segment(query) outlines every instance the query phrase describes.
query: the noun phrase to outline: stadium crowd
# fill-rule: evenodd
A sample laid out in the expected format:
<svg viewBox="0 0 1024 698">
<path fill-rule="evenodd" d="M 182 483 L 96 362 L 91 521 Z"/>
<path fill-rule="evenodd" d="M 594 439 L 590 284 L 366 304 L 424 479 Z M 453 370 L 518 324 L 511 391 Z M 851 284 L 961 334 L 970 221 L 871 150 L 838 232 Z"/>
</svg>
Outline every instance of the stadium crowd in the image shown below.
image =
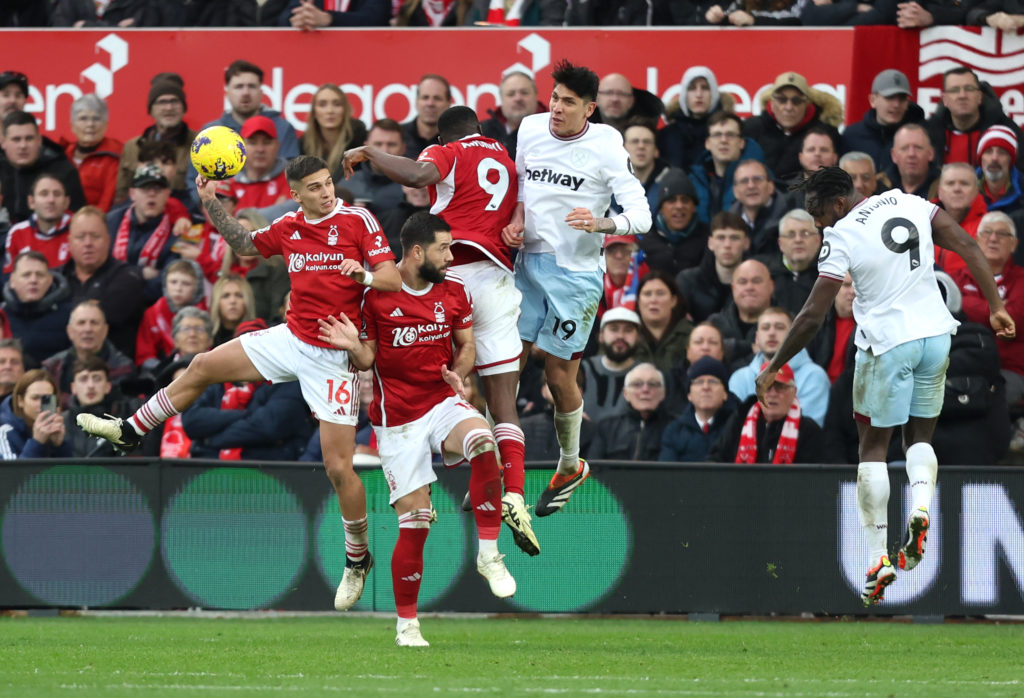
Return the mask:
<svg viewBox="0 0 1024 698">
<path fill-rule="evenodd" d="M 593 119 L 619 129 L 634 173 L 645 189 L 654 224 L 646 236 L 605 235 L 604 295 L 579 376 L 585 406 L 580 451 L 591 459 L 781 463 L 857 463 L 857 433 L 851 412 L 855 289 L 848 279 L 816 341 L 785 365 L 764 409 L 755 409 L 755 376 L 776 351 L 815 282 L 821 237 L 794 184 L 820 167 L 837 165 L 847 171 L 864 197 L 896 188 L 935 201 L 978 241 L 1014 320 L 1024 321 L 1024 257 L 1016 233 L 1024 228 L 1022 133 L 988 85 L 965 67 L 946 71 L 941 105 L 929 119 L 913 101 L 908 77 L 893 69 L 876 75 L 863 119 L 842 129 L 842 105 L 794 72 L 783 72 L 764 94 L 760 114 L 741 120 L 710 69 L 693 65 L 682 76 L 680 99 L 667 105 L 616 73 L 602 77 Z M 430 208 L 426 191 L 395 183 L 368 161 L 346 180 L 340 164 L 345 150 L 364 144 L 413 159 L 437 137 L 438 118 L 453 102 L 446 78 L 428 73 L 417 83 L 416 116 L 404 125 L 385 118 L 367 126 L 354 117 L 344 92 L 327 83 L 314 94 L 307 131 L 300 135 L 280 114 L 261 104 L 262 69 L 239 59 L 224 71 L 227 112 L 189 116 L 186 85 L 174 72 L 154 75 L 144 105 L 153 123 L 125 144 L 105 135 L 112 116 L 100 98 L 86 94 L 71 104 L 72 140 L 51 140 L 24 110 L 30 75 L 0 72 L 0 235 L 5 249 L 0 333 L 0 458 L 110 455 L 110 445 L 78 430 L 74 418 L 81 412 L 125 417 L 187 367 L 192 357 L 242 334 L 281 322 L 288 308 L 289 274 L 283 258 L 239 257 L 231 251 L 199 204 L 188 150 L 200 124 L 230 126 L 245 138 L 248 160 L 240 175 L 217 185 L 216 198 L 251 231 L 296 208 L 283 169 L 299 153 L 321 156 L 333 171 L 338 197 L 377 216 L 397 258 L 401 257 L 400 229 L 411 214 Z M 945 404 L 934 441 L 940 463 L 992 464 L 1024 446 L 1024 345 L 995 338 L 987 323 L 988 305 L 962 261 L 939 250 L 935 263 L 947 307 L 962 322 L 951 349 Z M 317 459 L 319 442 L 296 384 L 215 384 L 197 403 L 146 438 L 143 454 L 169 457 Z M 680 7 L 697 3 L 615 4 L 621 24 L 637 13 L 670 13 L 675 23 L 788 24 L 901 23 L 913 5 L 916 21 L 1024 26 L 1022 3 L 754 2 Z M 274 23 L 376 24 L 377 2 L 353 0 L 345 11 L 321 11 L 321 2 L 96 3 L 57 0 L 43 18 L 29 2 L 16 22 L 59 26 Z M 518 401 L 528 461 L 558 454 L 542 357 L 535 347 L 522 373 Z M 519 123 L 527 115 L 547 110 L 531 76 L 516 71 L 502 76 L 500 104 L 481 119 L 482 134 L 502 142 L 514 157 Z M 437 23 L 417 1 L 398 7 L 399 24 Z M 361 428 L 358 452 L 375 453 L 372 431 Z M 565 22 L 585 10 L 569 2 Z M 371 395 L 361 393 L 361 427 Z M 451 2 L 450 14 L 473 7 Z M 903 458 L 895 440 L 891 458 Z"/>
</svg>

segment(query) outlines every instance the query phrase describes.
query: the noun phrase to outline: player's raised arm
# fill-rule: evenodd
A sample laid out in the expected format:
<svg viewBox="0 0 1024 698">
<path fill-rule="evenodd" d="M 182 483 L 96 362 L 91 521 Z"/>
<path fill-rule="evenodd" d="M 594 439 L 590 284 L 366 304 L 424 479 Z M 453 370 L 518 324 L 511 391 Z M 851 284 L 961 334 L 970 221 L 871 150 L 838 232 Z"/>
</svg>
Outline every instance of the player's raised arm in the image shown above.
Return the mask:
<svg viewBox="0 0 1024 698">
<path fill-rule="evenodd" d="M 339 313 L 339 317 L 329 316 L 325 319 L 318 319 L 320 340 L 342 350 L 347 351 L 352 364 L 359 370 L 367 370 L 373 365 L 376 353 L 376 340 L 361 340 L 359 336 L 359 330 L 344 313 Z"/>
<path fill-rule="evenodd" d="M 196 179 L 196 184 L 199 197 L 213 224 L 224 239 L 235 253 L 241 256 L 256 256 L 261 254 L 252 241 L 251 233 L 236 219 L 227 213 L 216 197 L 216 180 L 207 180 L 199 174 Z"/>
<path fill-rule="evenodd" d="M 377 263 L 373 266 L 372 271 L 365 268 L 362 263 L 354 259 L 344 259 L 339 265 L 340 274 L 348 276 L 358 283 L 382 291 L 394 292 L 400 290 L 402 282 L 400 274 L 394 261 L 390 260 Z"/>
<path fill-rule="evenodd" d="M 401 156 L 392 155 L 372 146 L 362 146 L 346 151 L 343 157 L 342 164 L 346 180 L 350 177 L 354 170 L 354 165 L 363 162 L 370 162 L 381 172 L 393 181 L 409 187 L 419 188 L 435 184 L 441 179 L 437 166 L 429 162 L 417 161 Z"/>
<path fill-rule="evenodd" d="M 942 247 L 959 255 L 965 262 L 972 276 L 978 284 L 989 305 L 990 313 L 990 323 L 997 336 L 1006 339 L 1015 339 L 1015 323 L 1005 308 L 1004 301 L 1000 298 L 994 278 L 988 263 L 977 243 L 945 210 L 938 209 L 932 220 L 933 240 Z"/>
</svg>

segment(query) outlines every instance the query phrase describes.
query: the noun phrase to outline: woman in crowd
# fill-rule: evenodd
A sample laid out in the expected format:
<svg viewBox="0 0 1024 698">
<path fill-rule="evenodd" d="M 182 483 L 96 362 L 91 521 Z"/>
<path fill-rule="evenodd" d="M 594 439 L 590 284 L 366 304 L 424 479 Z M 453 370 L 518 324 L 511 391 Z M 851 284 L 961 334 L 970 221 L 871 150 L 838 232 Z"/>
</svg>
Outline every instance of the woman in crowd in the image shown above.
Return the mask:
<svg viewBox="0 0 1024 698">
<path fill-rule="evenodd" d="M 336 84 L 326 83 L 319 87 L 313 98 L 307 128 L 301 140 L 301 149 L 304 154 L 320 157 L 327 162 L 329 170 L 335 174 L 335 180 L 339 181 L 341 159 L 346 149 L 363 145 L 367 134 L 366 127 L 360 119 L 353 117 L 351 107 L 346 95 Z"/>
<path fill-rule="evenodd" d="M 647 362 L 652 363 L 664 373 L 668 373 L 671 367 L 684 357 L 686 344 L 694 326 L 686 316 L 688 308 L 686 301 L 681 295 L 672 277 L 662 271 L 651 271 L 640 281 L 637 294 L 637 310 L 641 320 L 641 338 L 637 349 L 636 358 L 638 363 Z"/>
<path fill-rule="evenodd" d="M 76 167 L 81 181 L 87 204 L 95 206 L 106 212 L 110 210 L 115 195 L 119 163 L 123 145 L 120 141 L 105 136 L 109 122 L 107 104 L 94 94 L 86 94 L 74 101 L 71 106 L 71 127 L 75 140 L 66 144 L 65 155 Z"/>
<path fill-rule="evenodd" d="M 57 386 L 53 378 L 44 369 L 33 369 L 25 373 L 16 383 L 12 393 L 0 405 L 0 459 L 9 460 L 28 458 L 70 457 L 72 453 L 70 440 L 66 438 L 65 424 L 58 410 Z"/>
<path fill-rule="evenodd" d="M 237 275 L 228 275 L 219 279 L 213 287 L 210 313 L 213 324 L 213 345 L 217 346 L 231 340 L 235 335 L 235 331 L 241 323 L 255 318 L 255 301 L 252 288 L 245 278 Z"/>
</svg>

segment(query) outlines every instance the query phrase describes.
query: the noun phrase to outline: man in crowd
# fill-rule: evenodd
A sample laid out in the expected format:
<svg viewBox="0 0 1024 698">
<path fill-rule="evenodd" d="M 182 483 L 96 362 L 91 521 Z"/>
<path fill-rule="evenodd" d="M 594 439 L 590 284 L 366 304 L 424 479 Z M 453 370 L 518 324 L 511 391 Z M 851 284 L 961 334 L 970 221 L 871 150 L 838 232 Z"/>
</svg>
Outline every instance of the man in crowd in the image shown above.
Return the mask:
<svg viewBox="0 0 1024 698">
<path fill-rule="evenodd" d="M 0 74 L 0 121 L 8 114 L 15 111 L 23 111 L 28 98 L 29 84 L 27 76 L 17 71 L 5 71 Z"/>
<path fill-rule="evenodd" d="M 741 263 L 750 247 L 749 227 L 739 214 L 724 211 L 715 215 L 711 222 L 707 246 L 712 254 L 705 254 L 698 266 L 683 270 L 676 278 L 682 296 L 689 301 L 690 313 L 695 322 L 701 322 L 724 308 L 731 294 L 731 286 L 734 272 Z"/>
<path fill-rule="evenodd" d="M 756 142 L 742 135 L 742 120 L 732 112 L 717 111 L 708 118 L 708 136 L 705 142 L 705 149 L 698 162 L 690 169 L 690 176 L 697 190 L 699 199 L 698 216 L 700 220 L 707 223 L 720 211 L 729 209 L 736 199 L 733 187 L 736 169 L 740 161 L 751 160 L 763 160 L 763 150 Z"/>
<path fill-rule="evenodd" d="M 582 360 L 580 368 L 585 375 L 583 395 L 584 411 L 589 419 L 596 422 L 621 410 L 623 403 L 625 375 L 636 363 L 635 356 L 639 339 L 640 318 L 634 311 L 623 307 L 615 307 L 605 311 L 601 318 L 598 337 L 599 353 Z"/>
<path fill-rule="evenodd" d="M 71 214 L 68 210 L 69 201 L 62 182 L 57 177 L 43 172 L 33 183 L 28 198 L 29 207 L 32 212 L 29 218 L 12 226 L 5 241 L 5 256 L 3 275 L 8 276 L 13 268 L 13 260 L 19 253 L 30 249 L 34 249 L 44 254 L 49 261 L 51 268 L 56 268 L 66 263 L 68 255 L 68 246 L 67 237 Z"/>
<path fill-rule="evenodd" d="M 712 316 L 708 319 L 721 330 L 726 348 L 726 354 L 734 362 L 745 361 L 751 355 L 758 318 L 770 306 L 774 287 L 768 267 L 754 258 L 741 263 L 734 271 L 731 282 L 731 299 L 722 310 Z"/>
<path fill-rule="evenodd" d="M 625 377 L 622 392 L 625 404 L 621 410 L 598 421 L 596 434 L 588 452 L 590 458 L 622 461 L 656 461 L 661 451 L 662 434 L 672 417 L 665 408 L 666 386 L 663 374 L 652 363 L 640 363 L 629 370 Z"/>
<path fill-rule="evenodd" d="M 242 127 L 240 134 L 245 140 L 247 157 L 244 167 L 232 180 L 237 209 L 266 207 L 282 203 L 288 199 L 288 183 L 284 172 L 287 160 L 279 155 L 281 145 L 274 120 L 264 115 L 258 114 L 246 120 Z"/>
<path fill-rule="evenodd" d="M 712 445 L 722 433 L 735 408 L 735 399 L 730 399 L 730 394 L 726 386 L 729 374 L 725 366 L 712 356 L 703 356 L 692 364 L 687 371 L 689 383 L 687 404 L 679 418 L 671 422 L 664 430 L 659 460 L 673 462 L 702 462 L 707 460 L 708 453 Z"/>
<path fill-rule="evenodd" d="M 795 316 L 803 306 L 817 277 L 817 267 L 816 262 L 821 245 L 821 237 L 811 216 L 803 209 L 797 208 L 786 213 L 782 218 L 779 225 L 778 252 L 760 258 L 768 265 L 774 284 L 773 296 L 777 304 L 783 307 Z"/>
<path fill-rule="evenodd" d="M 966 163 L 956 162 L 943 165 L 939 180 L 937 203 L 973 238 L 976 234 L 979 224 L 986 211 L 985 201 L 978 189 L 978 182 L 974 168 Z M 936 248 L 936 261 L 943 270 L 952 276 L 954 272 L 964 267 L 964 262 L 959 256 L 949 250 Z"/>
<path fill-rule="evenodd" d="M 733 184 L 736 200 L 728 210 L 741 215 L 744 221 L 750 227 L 750 254 L 757 255 L 771 252 L 775 250 L 779 219 L 789 208 L 786 194 L 776 191 L 775 185 L 765 164 L 756 160 L 746 160 L 740 162 L 735 171 Z"/>
<path fill-rule="evenodd" d="M 607 75 L 600 80 L 597 96 L 597 108 L 590 120 L 612 126 L 621 132 L 631 123 L 637 120 L 645 120 L 656 124 L 664 110 L 664 105 L 656 96 L 645 90 L 634 88 L 626 77 L 620 74 L 613 73 Z"/>
<path fill-rule="evenodd" d="M 86 204 L 85 198 L 77 170 L 60 149 L 44 143 L 34 116 L 23 111 L 14 111 L 4 117 L 0 131 L 4 158 L 0 158 L 0 189 L 3 193 L 5 206 L 13 223 L 27 219 L 32 213 L 28 200 L 32 190 L 32 185 L 41 174 L 48 173 L 60 180 L 69 199 L 69 208 L 74 210 Z"/>
<path fill-rule="evenodd" d="M 892 186 L 908 194 L 912 194 L 925 198 L 932 198 L 939 174 L 938 168 L 933 164 L 935 153 L 924 126 L 913 122 L 902 126 L 895 132 L 891 154 L 893 163 L 885 173 Z"/>
<path fill-rule="evenodd" d="M 21 340 L 11 337 L 0 338 L 0 400 L 11 394 L 17 382 L 25 372 L 25 365 Z"/>
<path fill-rule="evenodd" d="M 437 142 L 438 130 L 437 124 L 441 114 L 452 105 L 451 87 L 447 79 L 437 74 L 426 74 L 421 77 L 416 89 L 416 116 L 411 120 L 401 125 L 401 134 L 405 147 L 405 156 L 411 159 L 416 159 L 421 151 L 428 146 Z"/>
<path fill-rule="evenodd" d="M 545 107 L 538 99 L 537 88 L 532 76 L 517 70 L 508 72 L 503 76 L 499 87 L 500 95 L 500 106 L 489 112 L 490 118 L 482 123 L 482 135 L 489 137 L 502 143 L 514 162 L 519 125 L 525 116 L 544 111 Z"/>
<path fill-rule="evenodd" d="M 872 161 L 875 170 L 884 172 L 892 165 L 891 151 L 896 130 L 906 123 L 921 123 L 924 119 L 924 110 L 911 100 L 911 89 L 907 76 L 896 69 L 886 69 L 877 74 L 873 80 L 869 97 L 870 108 L 866 111 L 861 121 L 848 125 L 842 135 L 843 150 L 865 152 Z"/>
<path fill-rule="evenodd" d="M 629 155 L 634 174 L 643 186 L 653 215 L 657 211 L 659 186 L 656 180 L 669 169 L 667 163 L 659 158 L 658 150 L 655 144 L 656 140 L 653 128 L 649 123 L 637 122 L 627 126 L 624 132 L 624 146 Z M 677 172 L 685 175 L 682 171 L 671 168 Z"/>
<path fill-rule="evenodd" d="M 353 172 L 347 174 L 345 185 L 352 194 L 356 203 L 364 205 L 378 215 L 399 205 L 405 198 L 401 184 L 391 179 L 379 169 L 376 163 L 371 160 Z M 403 140 L 403 127 L 394 120 L 385 118 L 374 123 L 368 132 L 366 145 L 389 155 L 400 156 L 405 152 L 405 144 Z"/>
<path fill-rule="evenodd" d="M 205 124 L 203 128 L 218 125 L 226 126 L 240 133 L 243 125 L 249 118 L 259 115 L 269 118 L 275 126 L 277 139 L 280 145 L 279 152 L 284 159 L 289 160 L 299 155 L 299 145 L 295 130 L 287 120 L 278 112 L 262 105 L 262 85 L 264 78 L 263 70 L 255 64 L 240 59 L 232 62 L 225 71 L 225 84 L 224 93 L 230 107 L 218 119 Z"/>
<path fill-rule="evenodd" d="M 650 269 L 662 271 L 674 278 L 680 271 L 697 265 L 704 255 L 708 236 L 708 228 L 696 215 L 698 204 L 696 189 L 683 171 L 675 168 L 665 169 L 655 184 L 658 188 L 656 213 L 651 231 L 639 239 L 639 248 L 645 252 L 645 260 Z"/>
<path fill-rule="evenodd" d="M 839 167 L 848 173 L 853 180 L 857 192 L 866 198 L 883 191 L 884 187 L 879 181 L 873 159 L 867 153 L 859 151 L 851 151 L 843 155 L 839 161 Z"/>
<path fill-rule="evenodd" d="M 12 273 L 4 291 L 4 301 L 1 307 L 7 317 L 11 334 L 21 340 L 26 361 L 37 367 L 43 359 L 70 346 L 64 329 L 71 311 L 71 302 L 67 284 L 63 277 L 51 271 L 46 257 L 36 250 L 21 252 L 15 259 Z"/>
<path fill-rule="evenodd" d="M 991 127 L 984 132 L 978 143 L 977 150 L 981 191 L 989 211 L 1002 211 L 1013 216 L 1024 209 L 1024 194 L 1021 187 L 1021 174 L 1016 165 L 1018 152 L 1015 134 L 1007 127 L 999 125 Z"/>
</svg>

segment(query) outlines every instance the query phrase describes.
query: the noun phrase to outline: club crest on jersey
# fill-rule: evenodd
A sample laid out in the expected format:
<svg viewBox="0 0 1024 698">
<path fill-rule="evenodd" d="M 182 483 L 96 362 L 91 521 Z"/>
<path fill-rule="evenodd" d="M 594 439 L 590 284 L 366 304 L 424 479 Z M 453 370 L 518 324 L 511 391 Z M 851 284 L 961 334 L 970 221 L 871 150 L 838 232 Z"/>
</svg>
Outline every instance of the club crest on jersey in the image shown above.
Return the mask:
<svg viewBox="0 0 1024 698">
<path fill-rule="evenodd" d="M 445 310 L 441 301 L 436 301 L 434 308 L 435 321 L 442 324 L 445 320 Z"/>
<path fill-rule="evenodd" d="M 331 225 L 328 233 L 327 240 L 327 244 L 330 246 L 334 246 L 337 244 L 339 235 L 337 225 Z"/>
<path fill-rule="evenodd" d="M 574 167 L 581 168 L 586 165 L 590 158 L 590 154 L 586 149 L 578 147 L 570 148 L 570 160 Z"/>
</svg>

